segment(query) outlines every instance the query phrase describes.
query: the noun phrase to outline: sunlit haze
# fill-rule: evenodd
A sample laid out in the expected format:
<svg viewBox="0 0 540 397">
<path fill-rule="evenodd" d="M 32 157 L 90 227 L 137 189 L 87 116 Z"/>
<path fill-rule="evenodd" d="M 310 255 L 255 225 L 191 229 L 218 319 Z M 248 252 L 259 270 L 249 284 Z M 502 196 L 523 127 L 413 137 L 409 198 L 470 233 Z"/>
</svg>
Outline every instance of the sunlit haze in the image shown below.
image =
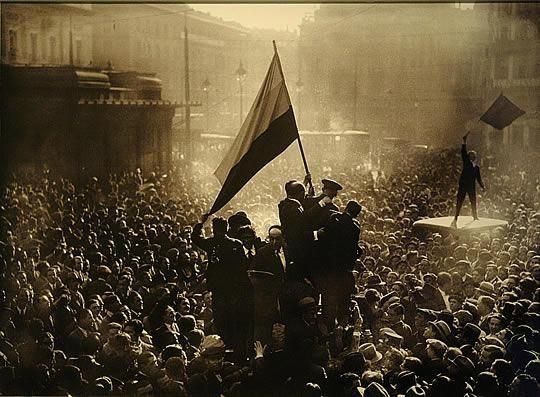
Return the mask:
<svg viewBox="0 0 540 397">
<path fill-rule="evenodd" d="M 246 27 L 267 29 L 288 30 L 293 31 L 297 29 L 303 18 L 306 14 L 311 13 L 320 6 L 313 4 L 199 4 L 195 5 L 191 5 L 194 9 L 210 13 L 225 20 L 238 22 Z"/>
</svg>

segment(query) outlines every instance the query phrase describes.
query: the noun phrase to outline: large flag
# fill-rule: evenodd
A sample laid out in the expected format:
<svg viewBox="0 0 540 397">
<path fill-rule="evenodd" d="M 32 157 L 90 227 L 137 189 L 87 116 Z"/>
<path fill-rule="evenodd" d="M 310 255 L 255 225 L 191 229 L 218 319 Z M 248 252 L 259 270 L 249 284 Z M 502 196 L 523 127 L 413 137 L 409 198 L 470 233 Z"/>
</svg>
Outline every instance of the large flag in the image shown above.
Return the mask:
<svg viewBox="0 0 540 397">
<path fill-rule="evenodd" d="M 481 120 L 497 129 L 501 130 L 511 124 L 515 120 L 526 113 L 501 93 L 499 97 L 495 101 L 489 108 L 480 118 Z"/>
<path fill-rule="evenodd" d="M 279 58 L 276 50 L 262 85 L 250 110 L 234 142 L 223 160 L 214 173 L 220 182 L 222 187 L 209 213 L 212 214 L 219 210 L 260 170 L 286 149 L 298 136 L 298 131 L 292 106 L 283 75 Z"/>
</svg>

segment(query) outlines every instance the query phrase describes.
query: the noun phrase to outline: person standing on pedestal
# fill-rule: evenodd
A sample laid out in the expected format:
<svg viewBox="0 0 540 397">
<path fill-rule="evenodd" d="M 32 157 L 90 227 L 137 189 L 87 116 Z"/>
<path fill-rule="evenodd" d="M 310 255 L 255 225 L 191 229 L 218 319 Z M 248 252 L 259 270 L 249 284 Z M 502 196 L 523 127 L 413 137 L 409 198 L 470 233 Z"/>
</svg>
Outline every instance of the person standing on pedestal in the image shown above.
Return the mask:
<svg viewBox="0 0 540 397">
<path fill-rule="evenodd" d="M 453 227 L 457 227 L 457 221 L 466 195 L 468 195 L 471 202 L 472 212 L 474 220 L 478 220 L 476 201 L 476 182 L 485 190 L 484 185 L 482 181 L 479 166 L 476 164 L 477 154 L 474 150 L 467 151 L 467 139 L 469 132 L 463 137 L 463 143 L 461 149 L 461 155 L 463 163 L 463 169 L 459 181 L 459 185 L 457 197 L 456 213 L 451 225 Z"/>
</svg>

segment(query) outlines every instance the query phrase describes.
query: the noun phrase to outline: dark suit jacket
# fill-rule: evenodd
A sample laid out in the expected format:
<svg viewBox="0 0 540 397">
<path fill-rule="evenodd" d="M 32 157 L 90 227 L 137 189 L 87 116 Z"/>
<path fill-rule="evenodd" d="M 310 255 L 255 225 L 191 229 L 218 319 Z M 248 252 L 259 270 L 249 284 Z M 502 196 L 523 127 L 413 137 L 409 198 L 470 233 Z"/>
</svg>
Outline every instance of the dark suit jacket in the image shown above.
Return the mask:
<svg viewBox="0 0 540 397">
<path fill-rule="evenodd" d="M 285 281 L 286 269 L 284 269 L 280 259 L 270 244 L 269 244 L 259 249 L 251 265 L 251 270 L 255 270 L 268 272 L 272 273 L 279 282 L 279 283 L 283 283 Z M 288 260 L 288 254 L 286 250 L 284 250 L 285 258 L 285 266 L 289 265 Z"/>
<path fill-rule="evenodd" d="M 476 180 L 482 188 L 484 188 L 480 173 L 479 167 L 478 165 L 474 165 L 470 159 L 467 151 L 466 144 L 463 144 L 461 150 L 461 155 L 463 163 L 463 169 L 459 181 L 459 188 L 465 190 L 475 190 Z"/>
<path fill-rule="evenodd" d="M 307 250 L 314 238 L 310 228 L 309 227 L 312 217 L 316 216 L 323 209 L 319 206 L 314 207 L 308 211 L 305 211 L 301 203 L 294 199 L 286 198 L 278 204 L 280 222 L 283 229 L 284 236 L 289 252 L 292 261 L 301 264 L 305 261 L 305 255 Z"/>
<path fill-rule="evenodd" d="M 335 212 L 339 212 L 339 208 L 335 204 L 331 203 L 326 205 L 320 209 L 316 215 L 312 216 L 310 220 L 309 225 L 310 230 L 315 230 L 319 229 L 323 227 L 327 224 L 331 217 Z M 319 201 L 325 197 L 324 193 L 313 197 L 307 197 L 304 201 L 303 205 L 306 211 L 311 209 L 318 206 Z"/>
<path fill-rule="evenodd" d="M 205 238 L 202 234 L 203 224 L 199 223 L 194 226 L 191 238 L 194 244 L 206 252 L 208 256 L 208 268 L 206 274 L 208 288 L 216 295 L 229 297 L 238 295 L 245 287 L 249 285 L 249 280 L 247 276 L 247 260 L 243 246 L 241 241 L 226 236 L 220 237 L 211 237 Z"/>
<path fill-rule="evenodd" d="M 335 212 L 331 215 L 327 225 L 323 229 L 323 234 L 320 239 L 324 249 L 323 251 L 326 255 L 327 263 L 332 267 L 329 269 L 338 271 L 343 270 L 348 271 L 352 270 L 356 260 L 360 256 L 360 251 L 358 245 L 360 234 L 360 225 L 358 221 L 347 214 Z"/>
</svg>

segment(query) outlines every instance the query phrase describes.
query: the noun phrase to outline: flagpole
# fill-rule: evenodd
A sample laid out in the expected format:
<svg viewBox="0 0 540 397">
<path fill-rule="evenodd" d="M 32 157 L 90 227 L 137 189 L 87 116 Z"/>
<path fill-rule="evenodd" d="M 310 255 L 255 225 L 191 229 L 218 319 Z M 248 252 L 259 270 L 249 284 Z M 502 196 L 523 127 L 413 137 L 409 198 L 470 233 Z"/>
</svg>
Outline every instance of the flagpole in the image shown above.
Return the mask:
<svg viewBox="0 0 540 397">
<path fill-rule="evenodd" d="M 302 159 L 306 174 L 310 174 L 306 158 L 301 140 L 299 132 L 298 133 L 298 137 L 297 139 Z M 285 83 L 285 79 L 280 60 L 278 53 L 276 44 L 275 40 L 272 40 L 273 45 L 276 56 L 277 56 L 277 60 L 278 66 Z M 310 178 L 308 182 L 309 183 L 311 190 L 313 187 L 312 183 Z"/>
</svg>

